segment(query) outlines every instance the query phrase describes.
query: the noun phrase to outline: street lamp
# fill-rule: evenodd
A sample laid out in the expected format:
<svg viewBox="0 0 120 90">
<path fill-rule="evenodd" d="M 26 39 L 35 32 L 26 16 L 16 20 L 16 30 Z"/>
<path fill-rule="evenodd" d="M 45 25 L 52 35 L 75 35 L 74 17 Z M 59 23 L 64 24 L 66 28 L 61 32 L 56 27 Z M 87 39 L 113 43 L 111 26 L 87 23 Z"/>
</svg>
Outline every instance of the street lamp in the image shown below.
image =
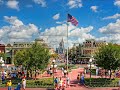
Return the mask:
<svg viewBox="0 0 120 90">
<path fill-rule="evenodd" d="M 53 87 L 54 85 L 54 72 L 55 60 L 52 61 L 53 67 Z"/>
<path fill-rule="evenodd" d="M 93 56 L 92 56 L 89 61 L 90 63 L 90 86 L 91 84 L 91 66 L 93 58 Z"/>
</svg>

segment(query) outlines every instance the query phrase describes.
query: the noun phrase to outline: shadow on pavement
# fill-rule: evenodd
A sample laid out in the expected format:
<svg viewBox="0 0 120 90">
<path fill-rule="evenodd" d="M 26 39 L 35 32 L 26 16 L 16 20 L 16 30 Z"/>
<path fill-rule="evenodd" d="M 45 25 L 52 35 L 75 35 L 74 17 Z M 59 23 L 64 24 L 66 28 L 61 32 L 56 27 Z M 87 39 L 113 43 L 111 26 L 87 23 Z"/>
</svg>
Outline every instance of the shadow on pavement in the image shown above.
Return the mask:
<svg viewBox="0 0 120 90">
<path fill-rule="evenodd" d="M 78 84 L 78 81 L 77 80 L 73 80 L 72 82 L 71 80 L 71 84 Z"/>
</svg>

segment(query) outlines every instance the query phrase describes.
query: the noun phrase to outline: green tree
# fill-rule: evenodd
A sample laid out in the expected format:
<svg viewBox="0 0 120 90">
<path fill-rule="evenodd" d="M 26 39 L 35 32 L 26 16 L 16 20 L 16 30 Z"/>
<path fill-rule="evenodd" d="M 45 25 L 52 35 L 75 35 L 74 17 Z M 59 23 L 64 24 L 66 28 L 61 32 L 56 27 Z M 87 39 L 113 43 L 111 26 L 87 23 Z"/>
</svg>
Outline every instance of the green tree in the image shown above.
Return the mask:
<svg viewBox="0 0 120 90">
<path fill-rule="evenodd" d="M 6 54 L 4 53 L 0 53 L 0 59 L 2 57 L 5 63 L 6 58 Z M 2 64 L 2 62 L 0 62 L 0 67 Z"/>
<path fill-rule="evenodd" d="M 95 56 L 96 62 L 96 64 L 100 67 L 104 68 L 106 70 L 110 70 L 110 79 L 111 77 L 111 72 L 112 70 L 116 70 L 120 65 L 120 46 L 118 46 L 114 44 L 107 44 L 109 45 L 102 46 L 96 54 Z"/>
<path fill-rule="evenodd" d="M 82 47 L 80 43 L 78 46 L 75 46 L 69 50 L 68 54 L 71 61 L 72 62 L 76 63 L 77 59 L 78 61 L 80 56 L 81 58 L 81 47 Z"/>
<path fill-rule="evenodd" d="M 25 59 L 24 61 L 25 54 L 23 54 L 27 51 L 25 50 L 18 50 L 15 55 L 14 65 L 15 64 L 17 66 L 24 65 Z"/>
<path fill-rule="evenodd" d="M 4 53 L 0 53 L 0 57 L 3 57 L 3 60 L 6 60 L 6 54 Z"/>
<path fill-rule="evenodd" d="M 16 53 L 15 58 L 15 65 L 17 66 L 21 65 L 28 71 L 30 71 L 31 75 L 32 78 L 32 71 L 34 70 L 35 71 L 39 69 L 42 70 L 47 67 L 49 60 L 50 56 L 48 48 L 46 48 L 40 44 L 34 43 L 36 44 L 33 44 L 31 48 L 22 50 L 20 50 Z M 36 72 L 35 75 L 36 77 Z"/>
<path fill-rule="evenodd" d="M 35 45 L 34 43 L 31 49 L 32 51 L 30 56 L 31 58 L 32 67 L 33 67 L 35 71 L 38 69 L 42 70 L 47 67 L 49 60 L 50 56 L 48 48 L 46 48 L 43 46 L 39 44 L 35 43 Z M 35 75 L 36 77 L 36 72 Z"/>
<path fill-rule="evenodd" d="M 37 66 L 38 69 L 42 69 L 46 68 L 46 67 L 48 64 L 50 56 L 48 48 L 46 48 L 43 46 L 39 44 L 36 43 L 33 45 L 31 51 L 32 49 L 31 55 L 31 59 L 33 63 L 34 66 Z"/>
</svg>

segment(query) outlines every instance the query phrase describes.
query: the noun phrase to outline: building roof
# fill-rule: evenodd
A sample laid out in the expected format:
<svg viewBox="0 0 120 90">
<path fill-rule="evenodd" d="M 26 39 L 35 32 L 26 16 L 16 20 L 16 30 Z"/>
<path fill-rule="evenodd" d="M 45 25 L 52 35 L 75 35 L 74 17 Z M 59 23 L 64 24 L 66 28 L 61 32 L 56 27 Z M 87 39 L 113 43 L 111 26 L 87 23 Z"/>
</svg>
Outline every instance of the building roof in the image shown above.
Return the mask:
<svg viewBox="0 0 120 90">
<path fill-rule="evenodd" d="M 13 46 L 10 44 L 5 45 L 8 47 L 9 47 Z"/>
<path fill-rule="evenodd" d="M 14 42 L 13 45 L 16 44 L 33 44 L 33 42 Z"/>
<path fill-rule="evenodd" d="M 6 46 L 4 44 L 0 44 L 0 46 Z"/>
</svg>

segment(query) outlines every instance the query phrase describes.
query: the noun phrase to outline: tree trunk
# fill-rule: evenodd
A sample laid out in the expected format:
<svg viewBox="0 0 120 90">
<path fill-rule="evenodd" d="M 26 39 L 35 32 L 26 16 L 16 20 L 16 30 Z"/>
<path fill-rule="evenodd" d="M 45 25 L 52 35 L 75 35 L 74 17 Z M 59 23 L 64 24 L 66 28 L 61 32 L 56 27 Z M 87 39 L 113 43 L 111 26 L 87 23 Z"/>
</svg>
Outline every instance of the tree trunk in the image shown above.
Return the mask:
<svg viewBox="0 0 120 90">
<path fill-rule="evenodd" d="M 36 79 L 36 75 L 37 77 L 36 70 L 36 65 L 35 68 L 35 81 Z"/>
<path fill-rule="evenodd" d="M 32 79 L 32 70 L 30 70 L 30 75 Z"/>
<path fill-rule="evenodd" d="M 105 79 L 107 75 L 106 74 L 107 74 L 107 70 L 105 69 Z"/>
<path fill-rule="evenodd" d="M 110 78 L 111 80 L 112 73 L 111 72 L 111 68 L 110 70 Z"/>
<path fill-rule="evenodd" d="M 29 73 L 27 69 L 27 78 L 29 78 Z"/>
</svg>

